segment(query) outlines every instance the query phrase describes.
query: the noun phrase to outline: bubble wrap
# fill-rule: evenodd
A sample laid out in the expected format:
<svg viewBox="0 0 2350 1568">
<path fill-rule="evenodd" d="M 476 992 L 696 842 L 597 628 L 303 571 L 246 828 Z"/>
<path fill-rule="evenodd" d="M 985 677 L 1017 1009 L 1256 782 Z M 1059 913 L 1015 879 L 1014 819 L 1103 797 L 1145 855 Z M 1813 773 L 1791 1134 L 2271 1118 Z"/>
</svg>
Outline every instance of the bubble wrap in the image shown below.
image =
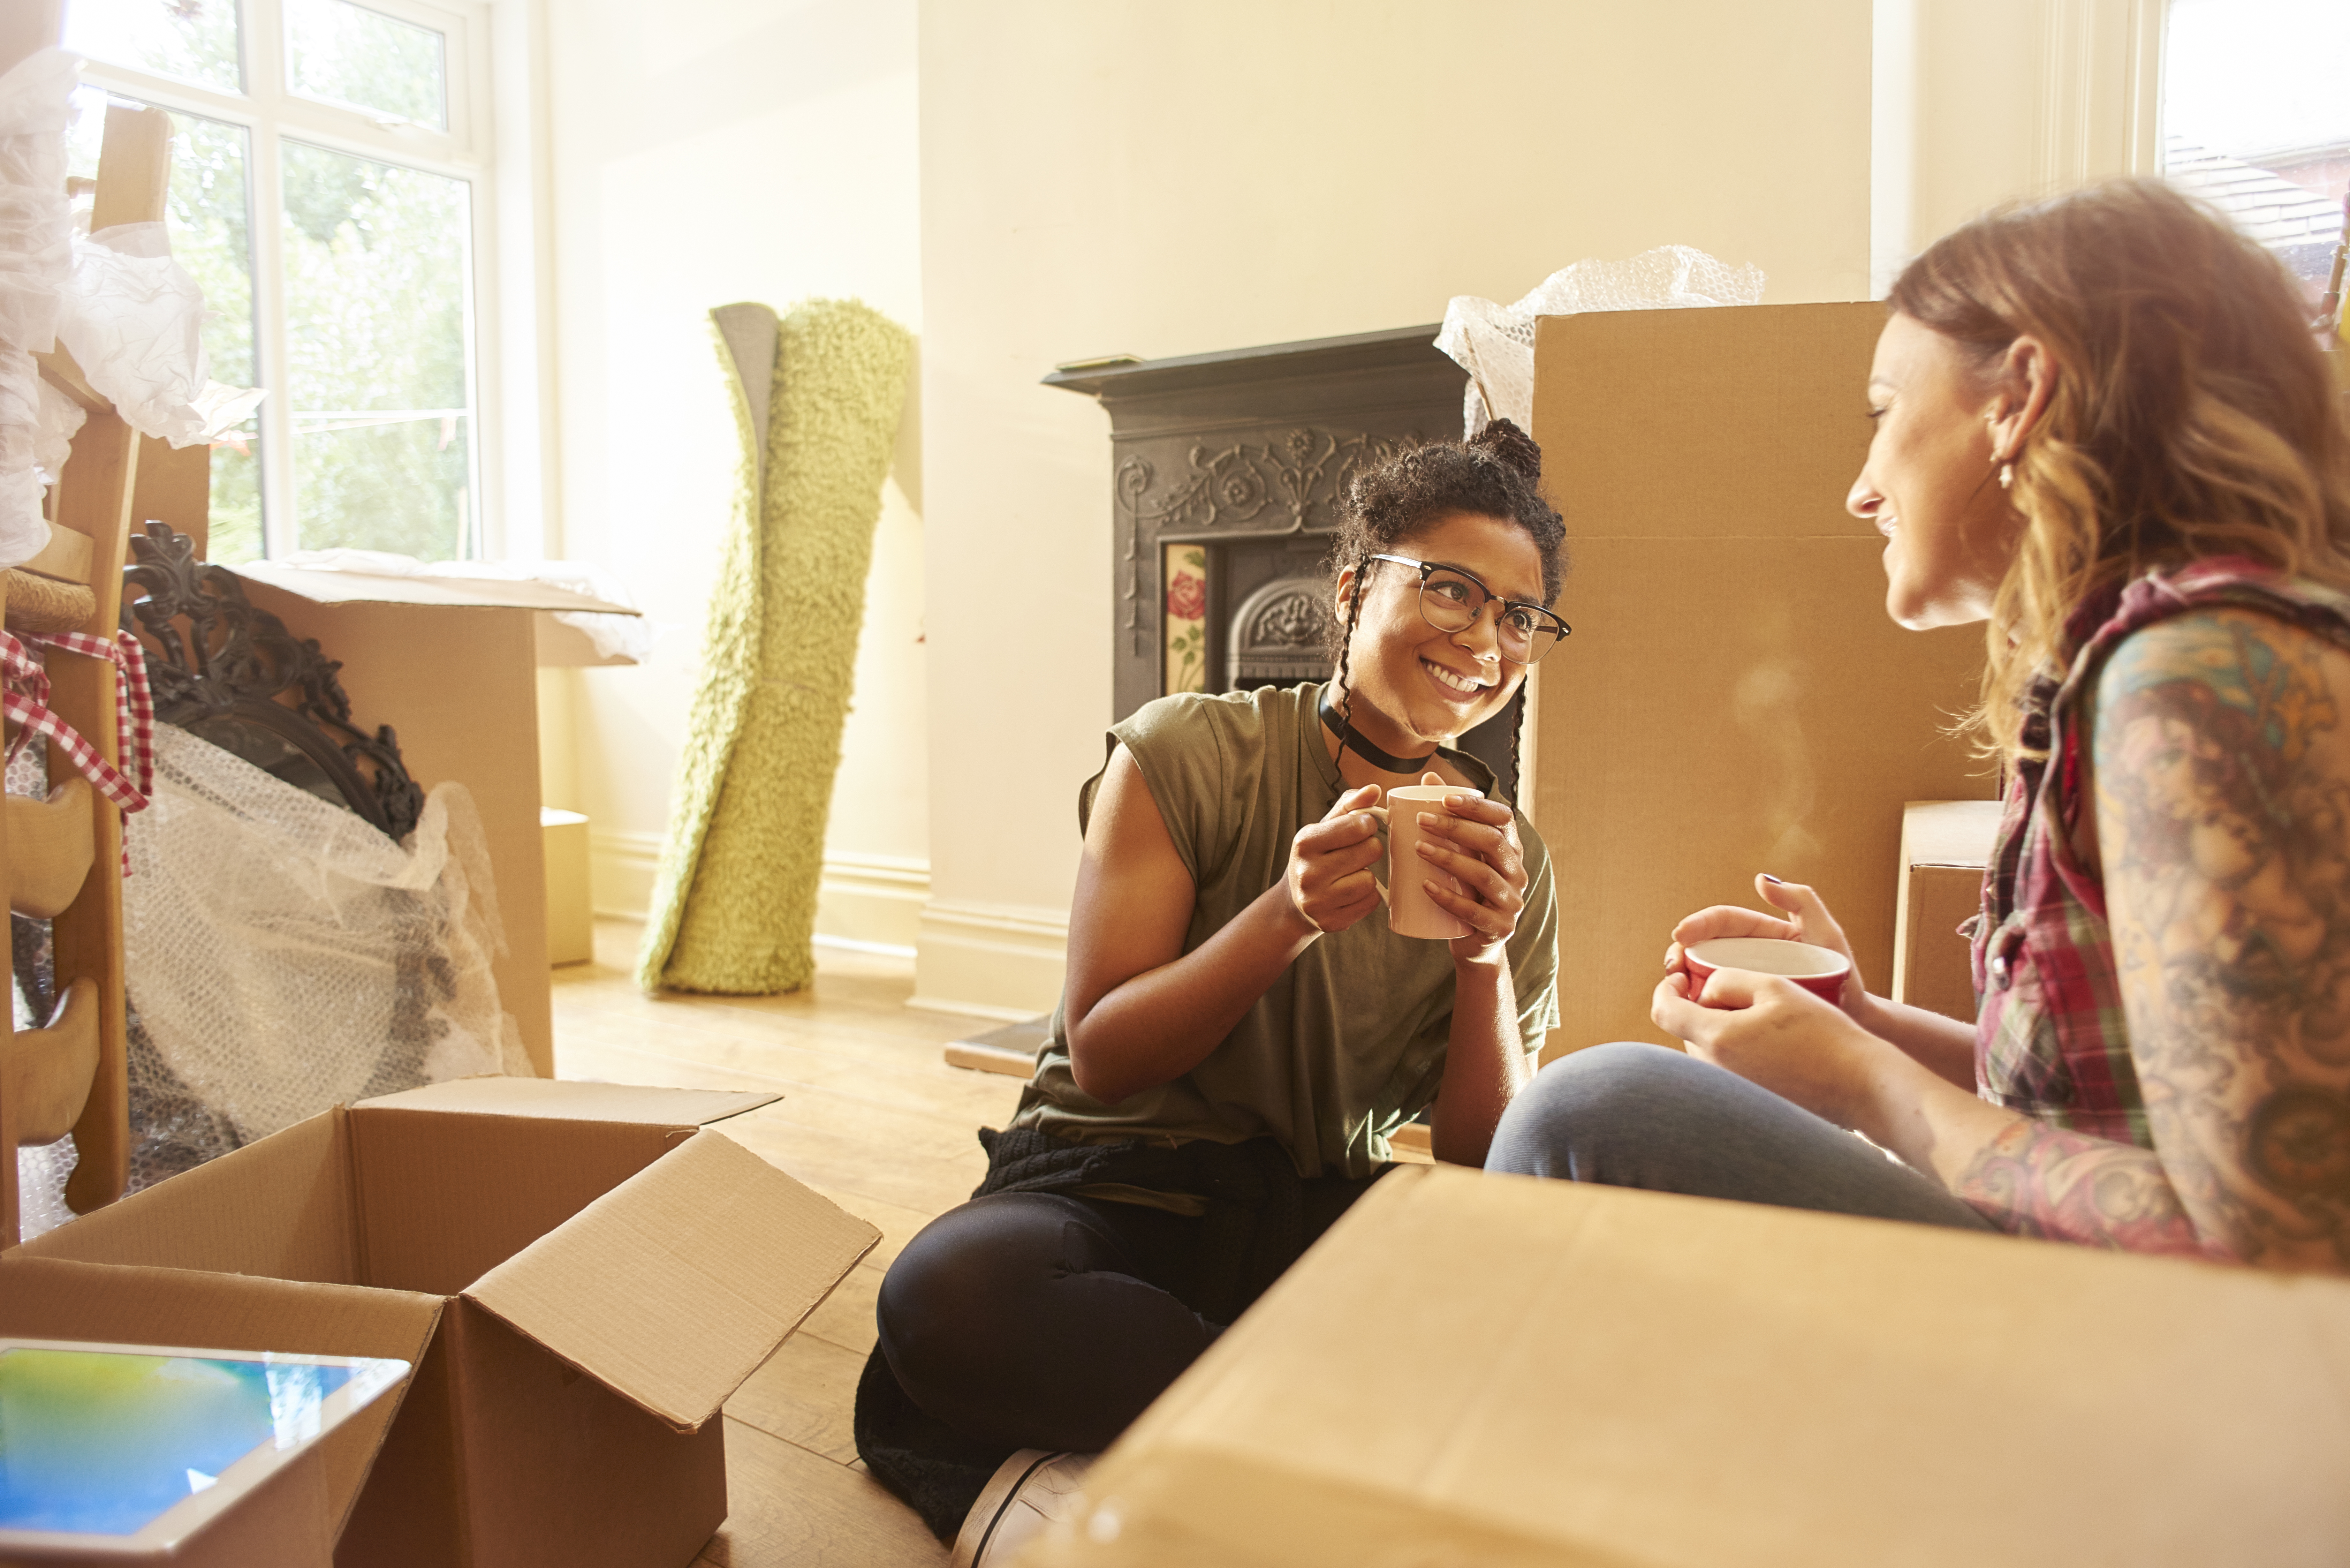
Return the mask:
<svg viewBox="0 0 2350 1568">
<path fill-rule="evenodd" d="M 65 188 L 67 160 L 65 135 L 80 61 L 57 48 L 37 51 L 0 77 L 0 566 L 15 565 L 38 553 L 49 533 L 40 513 L 45 480 L 37 469 L 46 447 L 38 378 L 30 352 L 50 349 L 71 265 L 71 233 Z"/>
<path fill-rule="evenodd" d="M 65 137 L 81 63 L 78 57 L 53 47 L 35 52 L 0 77 L 0 342 L 29 352 L 51 348 L 64 286 L 72 265 L 69 208 L 65 188 L 68 157 Z"/>
<path fill-rule="evenodd" d="M 1451 298 L 1435 345 L 1470 373 L 1463 406 L 1464 436 L 1473 436 L 1494 418 L 1506 418 L 1531 433 L 1536 318 L 1593 311 L 1760 304 L 1765 278 L 1761 269 L 1750 264 L 1733 267 L 1690 246 L 1668 244 L 1620 262 L 1585 259 L 1554 274 L 1509 307 L 1476 296 Z"/>
<path fill-rule="evenodd" d="M 123 888 L 128 987 L 156 1062 L 171 1078 L 151 1077 L 154 1108 L 172 1125 L 148 1130 L 179 1141 L 211 1139 L 198 1112 L 218 1116 L 239 1142 L 261 1137 L 343 1101 L 471 1074 L 531 1071 L 513 1019 L 501 1010 L 489 963 L 502 941 L 485 841 L 468 792 L 453 783 L 434 787 L 412 837 L 396 846 L 352 813 L 317 798 L 171 725 L 157 726 L 155 797 L 130 825 L 131 873 Z"/>
</svg>

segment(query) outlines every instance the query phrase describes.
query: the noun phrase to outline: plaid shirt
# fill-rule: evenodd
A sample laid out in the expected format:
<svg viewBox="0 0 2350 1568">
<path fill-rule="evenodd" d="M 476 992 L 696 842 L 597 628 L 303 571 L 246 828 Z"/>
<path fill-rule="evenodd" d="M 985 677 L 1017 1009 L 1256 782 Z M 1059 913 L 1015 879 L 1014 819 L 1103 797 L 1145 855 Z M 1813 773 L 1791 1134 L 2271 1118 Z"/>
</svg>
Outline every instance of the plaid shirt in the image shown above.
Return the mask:
<svg viewBox="0 0 2350 1568">
<path fill-rule="evenodd" d="M 2032 692 L 2025 740 L 2046 750 L 2046 761 L 2017 763 L 2010 778 L 1997 848 L 1985 875 L 1982 913 L 1972 925 L 1973 980 L 1979 1000 L 1975 1066 L 1980 1095 L 1992 1103 L 2086 1135 L 2152 1147 L 2144 1103 L 2132 1057 L 2100 868 L 2075 860 L 2071 837 L 2082 813 L 2095 809 L 2079 788 L 2095 711 L 2088 701 L 2105 661 L 2122 639 L 2146 625 L 2192 610 L 2228 605 L 2257 610 L 2350 648 L 2350 596 L 2237 558 L 2221 558 L 2139 578 L 2077 618 L 2089 630 L 2063 682 L 2043 681 Z"/>
</svg>

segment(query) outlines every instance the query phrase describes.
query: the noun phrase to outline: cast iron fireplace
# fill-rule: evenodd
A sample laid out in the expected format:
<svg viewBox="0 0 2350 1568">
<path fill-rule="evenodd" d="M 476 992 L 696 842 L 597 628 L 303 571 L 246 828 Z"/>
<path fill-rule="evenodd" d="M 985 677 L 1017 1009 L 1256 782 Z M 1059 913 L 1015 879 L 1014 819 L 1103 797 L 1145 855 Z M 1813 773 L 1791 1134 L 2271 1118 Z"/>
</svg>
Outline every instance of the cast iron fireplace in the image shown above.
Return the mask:
<svg viewBox="0 0 2350 1568">
<path fill-rule="evenodd" d="M 1327 678 L 1326 557 L 1338 504 L 1353 474 L 1417 443 L 1458 436 L 1465 372 L 1432 346 L 1435 326 L 1155 360 L 1126 359 L 1064 367 L 1044 381 L 1097 398 L 1110 413 L 1116 718 L 1172 691 L 1225 691 Z M 1516 798 L 1509 746 L 1522 696 L 1461 742 L 1492 767 L 1507 795 Z"/>
</svg>

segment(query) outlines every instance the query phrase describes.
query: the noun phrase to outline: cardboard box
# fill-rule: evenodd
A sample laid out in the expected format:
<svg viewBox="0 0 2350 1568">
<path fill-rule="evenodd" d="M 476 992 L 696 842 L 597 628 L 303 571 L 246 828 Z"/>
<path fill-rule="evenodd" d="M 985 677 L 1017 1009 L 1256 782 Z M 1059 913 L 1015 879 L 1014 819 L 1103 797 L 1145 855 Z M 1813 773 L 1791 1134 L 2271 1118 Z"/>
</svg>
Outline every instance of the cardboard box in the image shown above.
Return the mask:
<svg viewBox="0 0 2350 1568">
<path fill-rule="evenodd" d="M 1891 998 L 1964 1021 L 1974 1021 L 1978 1002 L 1973 985 L 1970 943 L 1958 929 L 1980 912 L 1984 874 L 1995 843 L 2002 811 L 2001 801 L 1908 802 L 1904 811 Z"/>
<path fill-rule="evenodd" d="M 1087 1478 L 1087 1511 L 1018 1561 L 1031 1568 L 1141 1568 L 1164 1564 L 1556 1564 L 1708 1568 L 2254 1563 L 2282 1568 L 2350 1561 L 2350 1395 L 2340 1374 L 2350 1353 L 2350 1282 L 2123 1255 L 1998 1236 L 1432 1167 L 1385 1179 L 1139 1420 Z"/>
<path fill-rule="evenodd" d="M 428 1294 L 151 1268 L 121 1267 L 32 1258 L 20 1249 L 0 1258 L 0 1334 L 22 1337 L 190 1345 L 213 1349 L 389 1357 L 421 1365 L 443 1312 L 442 1299 Z M 207 1525 L 172 1563 L 194 1567 L 242 1568 L 254 1563 L 324 1568 L 408 1391 L 405 1381 L 354 1415 L 224 1516 Z"/>
<path fill-rule="evenodd" d="M 542 807 L 541 817 L 546 872 L 546 913 L 549 964 L 554 967 L 589 961 L 594 958 L 589 819 L 580 813 Z"/>
<path fill-rule="evenodd" d="M 1561 603 L 1574 635 L 1543 663 L 1534 818 L 1554 853 L 1560 908 L 1560 1025 L 1546 1054 L 1615 1039 L 1664 1040 L 1647 1016 L 1670 929 L 1683 916 L 1715 902 L 1752 906 L 1757 871 L 1817 885 L 1838 917 L 1872 985 L 1890 982 L 1901 810 L 1907 801 L 1989 796 L 1994 781 L 1964 745 L 1943 732 L 1975 693 L 1982 658 L 1980 628 L 1905 632 L 1885 616 L 1881 536 L 1842 507 L 1866 453 L 1866 373 L 1885 309 L 1866 303 L 1596 313 L 1539 322 L 1533 435 L 1544 446 L 1547 493 L 1565 514 L 1574 565 Z"/>
<path fill-rule="evenodd" d="M 425 1087 L 328 1112 L 46 1234 L 16 1254 L 103 1266 L 130 1293 L 164 1269 L 243 1276 L 338 1303 L 378 1298 L 429 1304 L 439 1319 L 336 1553 L 340 1568 L 411 1565 L 682 1568 L 727 1514 L 722 1404 L 878 1241 L 879 1234 L 705 1125 L 767 1103 L 772 1096 L 481 1077 Z M 198 1343 L 194 1328 L 174 1328 L 165 1342 Z"/>
<path fill-rule="evenodd" d="M 289 567 L 265 561 L 234 566 L 254 604 L 277 616 L 296 637 L 315 639 L 342 666 L 340 677 L 359 724 L 394 728 L 410 774 L 426 790 L 447 779 L 463 783 L 473 794 L 487 838 L 507 948 L 492 964 L 504 1008 L 515 1017 L 525 1046 L 542 1077 L 554 1074 L 540 792 L 536 674 L 544 620 L 550 641 L 582 636 L 552 621 L 556 611 L 636 614 L 634 610 L 539 582 L 386 575 Z"/>
</svg>

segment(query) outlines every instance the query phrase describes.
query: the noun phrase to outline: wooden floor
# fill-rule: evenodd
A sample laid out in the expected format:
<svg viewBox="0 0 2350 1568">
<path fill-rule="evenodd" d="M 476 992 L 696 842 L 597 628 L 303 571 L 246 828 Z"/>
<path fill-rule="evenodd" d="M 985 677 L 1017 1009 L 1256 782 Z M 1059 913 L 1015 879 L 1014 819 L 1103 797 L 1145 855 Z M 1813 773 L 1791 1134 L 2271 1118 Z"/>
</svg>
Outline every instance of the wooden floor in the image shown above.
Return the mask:
<svg viewBox="0 0 2350 1568">
<path fill-rule="evenodd" d="M 911 961 L 819 950 L 817 983 L 807 992 L 769 998 L 645 997 L 629 979 L 639 927 L 633 922 L 599 921 L 595 962 L 554 971 L 554 1028 L 557 1076 L 670 1086 L 751 1088 L 782 1094 L 781 1101 L 725 1123 L 726 1134 L 879 1229 L 883 1241 L 725 1407 L 731 1517 L 700 1559 L 716 1568 L 847 1563 L 868 1568 L 944 1564 L 948 1556 L 914 1515 L 865 1474 L 850 1437 L 852 1389 L 875 1337 L 872 1310 L 883 1270 L 924 1222 L 965 1198 L 985 1170 L 974 1130 L 1004 1121 L 1018 1096 L 1018 1079 L 944 1065 L 944 1043 L 988 1023 L 910 1010 Z"/>
</svg>

